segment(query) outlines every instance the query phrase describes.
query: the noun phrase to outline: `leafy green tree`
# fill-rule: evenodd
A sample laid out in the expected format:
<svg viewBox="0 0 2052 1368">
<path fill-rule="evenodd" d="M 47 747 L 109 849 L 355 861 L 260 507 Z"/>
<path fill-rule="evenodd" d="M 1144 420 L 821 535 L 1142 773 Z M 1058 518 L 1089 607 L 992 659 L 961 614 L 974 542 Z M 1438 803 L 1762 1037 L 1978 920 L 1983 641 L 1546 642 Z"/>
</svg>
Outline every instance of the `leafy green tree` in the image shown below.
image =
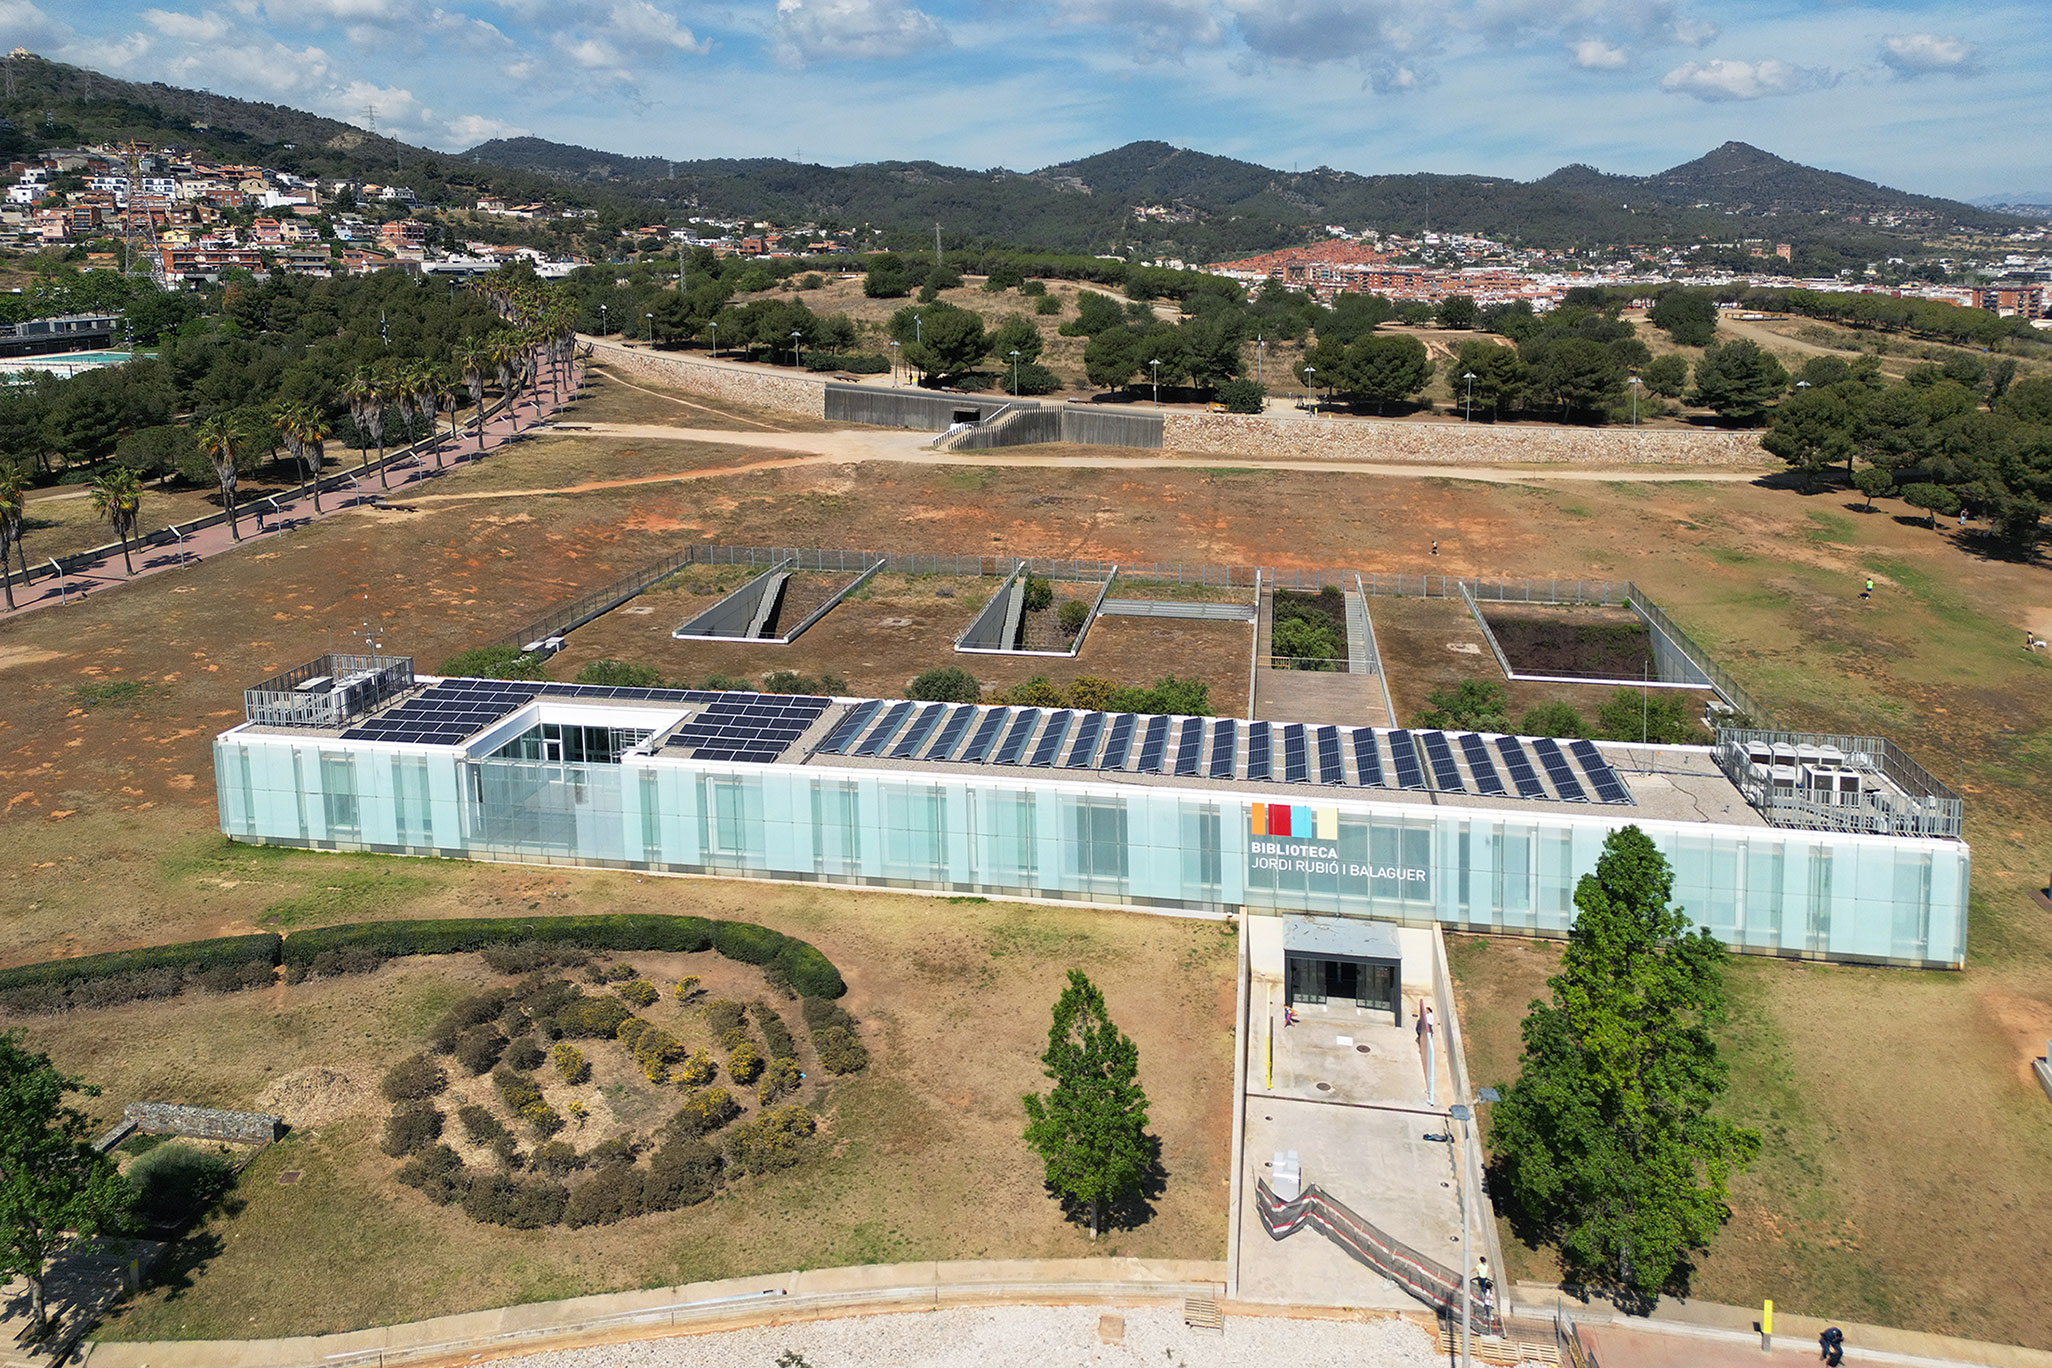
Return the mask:
<svg viewBox="0 0 2052 1368">
<path fill-rule="evenodd" d="M 938 380 L 970 371 L 990 353 L 994 339 L 984 331 L 982 317 L 971 311 L 945 303 L 932 303 L 917 311 L 918 321 L 916 327 L 903 308 L 892 318 L 891 333 L 902 345 L 906 360 Z"/>
<path fill-rule="evenodd" d="M 913 700 L 975 703 L 981 699 L 982 691 L 981 684 L 973 674 L 957 666 L 942 666 L 924 672 L 913 679 L 907 687 L 906 697 Z"/>
<path fill-rule="evenodd" d="M 652 667 L 609 658 L 588 661 L 578 672 L 576 683 L 616 687 L 657 688 L 664 687 L 659 671 Z"/>
<path fill-rule="evenodd" d="M 1266 391 L 1264 386 L 1252 380 L 1238 379 L 1225 382 L 1218 387 L 1216 398 L 1228 412 L 1247 414 L 1258 414 L 1265 410 Z"/>
<path fill-rule="evenodd" d="M 1428 707 L 1417 716 L 1413 725 L 1420 728 L 1461 730 L 1506 733 L 1510 731 L 1508 693 L 1502 684 L 1490 680 L 1465 679 L 1452 689 L 1441 687 L 1429 692 L 1426 700 Z"/>
<path fill-rule="evenodd" d="M 1436 311 L 1436 323 L 1443 329 L 1469 330 L 1475 328 L 1480 320 L 1480 311 L 1472 297 L 1464 295 L 1451 295 L 1440 301 Z"/>
<path fill-rule="evenodd" d="M 1586 338 L 1568 336 L 1527 342 L 1532 354 L 1528 358 L 1529 389 L 1537 400 L 1559 406 L 1564 418 L 1598 418 L 1621 401 L 1624 389 L 1627 368 L 1606 345 Z"/>
<path fill-rule="evenodd" d="M 1700 744 L 1709 740 L 1689 704 L 1682 696 L 1666 691 L 1617 689 L 1598 709 L 1595 734 L 1600 739 L 1658 744 Z"/>
<path fill-rule="evenodd" d="M 1500 417 L 1505 408 L 1515 405 L 1523 396 L 1526 386 L 1526 367 L 1515 348 L 1490 341 L 1476 339 L 1462 342 L 1456 351 L 1449 373 L 1456 401 L 1465 413 L 1471 391 L 1475 403 L 1486 406 L 1492 415 Z M 1475 377 L 1471 383 L 1466 378 L 1470 373 Z"/>
<path fill-rule="evenodd" d="M 1376 334 L 1364 337 L 1349 347 L 1333 383 L 1341 390 L 1373 402 L 1380 414 L 1388 403 L 1405 401 L 1422 389 L 1435 369 L 1421 340 L 1407 334 Z"/>
<path fill-rule="evenodd" d="M 1673 871 L 1642 830 L 1629 825 L 1609 836 L 1594 873 L 1581 878 L 1575 893 L 1577 912 L 1549 1002 L 1534 1002 L 1524 1023 L 1521 1073 L 1495 1110 L 1492 1140 L 1509 1204 L 1557 1247 L 1569 1276 L 1646 1301 L 1685 1285 L 1691 1254 L 1707 1246 L 1727 1218 L 1728 1182 L 1759 1153 L 1759 1135 L 1711 1115 L 1726 1088 L 1726 1069 L 1712 1036 L 1726 1012 L 1723 946 L 1670 903 Z"/>
<path fill-rule="evenodd" d="M 1677 353 L 1668 353 L 1650 360 L 1642 369 L 1642 378 L 1651 393 L 1666 399 L 1679 399 L 1686 390 L 1689 378 L 1689 366 L 1686 358 Z"/>
<path fill-rule="evenodd" d="M 11 581 L 6 578 L 8 553 L 11 549 L 19 562 L 24 583 L 28 577 L 27 565 L 21 544 L 25 511 L 26 479 L 17 467 L 0 465 L 0 581 L 5 581 L 5 603 L 10 610 L 15 607 Z"/>
<path fill-rule="evenodd" d="M 1695 390 L 1691 397 L 1694 404 L 1711 409 L 1724 419 L 1749 423 L 1757 421 L 1786 390 L 1789 384 L 1787 371 L 1774 356 L 1749 339 L 1739 339 L 1726 344 L 1708 347 L 1695 368 Z"/>
<path fill-rule="evenodd" d="M 1849 467 L 1861 447 L 1861 434 L 1866 423 L 1869 392 L 1852 382 L 1844 381 L 1822 388 L 1800 389 L 1775 408 L 1768 431 L 1761 436 L 1761 446 L 1803 472 L 1813 485 L 1816 474 L 1841 462 Z"/>
<path fill-rule="evenodd" d="M 900 298 L 911 294 L 913 285 L 902 258 L 894 253 L 883 253 L 871 258 L 864 276 L 863 293 L 871 298 Z"/>
<path fill-rule="evenodd" d="M 1043 340 L 1037 326 L 1029 319 L 1021 315 L 1014 314 L 1007 317 L 991 336 L 991 354 L 1009 365 L 1013 359 L 1011 353 L 1016 350 L 1019 364 L 1031 364 L 1039 360 L 1043 347 Z"/>
<path fill-rule="evenodd" d="M 1890 492 L 1894 486 L 1894 477 L 1888 470 L 1878 467 L 1870 466 L 1856 472 L 1853 477 L 1853 484 L 1866 498 L 1866 510 L 1872 512 L 1874 499 Z"/>
<path fill-rule="evenodd" d="M 1669 288 L 1662 291 L 1647 314 L 1648 321 L 1665 331 L 1677 345 L 1700 347 L 1708 346 L 1714 339 L 1717 321 L 1717 310 L 1714 302 L 1706 295 L 1682 288 Z"/>
<path fill-rule="evenodd" d="M 1085 375 L 1091 385 L 1101 388 L 1128 388 L 1143 362 L 1144 338 L 1139 334 L 1124 327 L 1117 327 L 1093 335 L 1084 352 Z"/>
<path fill-rule="evenodd" d="M 1124 327 L 1125 313 L 1115 298 L 1095 291 L 1083 290 L 1076 295 L 1077 317 L 1062 325 L 1059 331 L 1066 336 L 1082 336 L 1094 338 L 1105 332 Z"/>
<path fill-rule="evenodd" d="M 1950 516 L 1959 510 L 1961 502 L 1957 495 L 1943 485 L 1925 482 L 1915 482 L 1902 486 L 1899 496 L 1911 506 L 1925 510 L 1927 514 L 1927 526 L 1935 528 L 1938 515 Z"/>
<path fill-rule="evenodd" d="M 1316 330 L 1320 341 L 1331 341 L 1346 346 L 1371 333 L 1379 324 L 1396 317 L 1396 306 L 1382 295 L 1347 292 L 1336 297 L 1327 316 L 1318 322 Z"/>
<path fill-rule="evenodd" d="M 1587 735 L 1586 725 L 1578 711 L 1568 701 L 1557 699 L 1535 705 L 1527 710 L 1519 720 L 1518 729 L 1520 735 L 1554 737 L 1582 737 Z"/>
<path fill-rule="evenodd" d="M 1092 1238 L 1098 1235 L 1104 1205 L 1140 1193 L 1154 1161 L 1155 1144 L 1147 1132 L 1148 1102 L 1138 1080 L 1138 1047 L 1112 1023 L 1101 991 L 1080 971 L 1071 969 L 1066 987 L 1054 1008 L 1048 1046 L 1040 1061 L 1053 1086 L 1048 1095 L 1028 1094 L 1022 1099 L 1028 1119 L 1024 1139 L 1043 1159 L 1047 1186 L 1068 1205 L 1089 1207 Z"/>
<path fill-rule="evenodd" d="M 67 1240 L 121 1229 L 128 1223 L 135 1193 L 107 1156 L 94 1150 L 89 1140 L 92 1122 L 66 1100 L 69 1095 L 96 1096 L 99 1089 L 58 1073 L 48 1056 L 28 1051 L 16 1033 L 0 1034 L 0 1270 L 27 1281 L 31 1314 L 38 1331 L 46 1325 L 44 1279 L 49 1259 Z"/>
<path fill-rule="evenodd" d="M 1051 581 L 1041 576 L 1029 574 L 1024 579 L 1022 601 L 1024 610 L 1030 612 L 1039 612 L 1047 609 L 1053 605 L 1053 593 Z"/>
</svg>

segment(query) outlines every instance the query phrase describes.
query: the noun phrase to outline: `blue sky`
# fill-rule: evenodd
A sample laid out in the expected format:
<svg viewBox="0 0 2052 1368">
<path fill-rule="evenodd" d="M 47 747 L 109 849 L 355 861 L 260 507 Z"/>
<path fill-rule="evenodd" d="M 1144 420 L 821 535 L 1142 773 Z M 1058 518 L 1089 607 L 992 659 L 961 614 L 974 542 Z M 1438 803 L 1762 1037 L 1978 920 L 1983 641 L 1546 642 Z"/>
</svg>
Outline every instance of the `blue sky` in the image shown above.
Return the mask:
<svg viewBox="0 0 2052 1368">
<path fill-rule="evenodd" d="M 374 105 L 379 130 L 446 150 L 517 132 L 628 153 L 675 157 L 778 156 L 830 163 L 903 158 L 1028 170 L 1146 137 L 1286 168 L 1325 165 L 1366 173 L 1435 170 L 1532 177 L 1572 161 L 1644 175 L 1736 138 L 1801 161 L 1928 193 L 1968 197 L 2010 190 L 2052 190 L 2052 5 L 2036 0 L 1344 0 L 54 0 L 0 0 L 0 42 L 120 75 L 284 103 L 362 124 Z"/>
</svg>

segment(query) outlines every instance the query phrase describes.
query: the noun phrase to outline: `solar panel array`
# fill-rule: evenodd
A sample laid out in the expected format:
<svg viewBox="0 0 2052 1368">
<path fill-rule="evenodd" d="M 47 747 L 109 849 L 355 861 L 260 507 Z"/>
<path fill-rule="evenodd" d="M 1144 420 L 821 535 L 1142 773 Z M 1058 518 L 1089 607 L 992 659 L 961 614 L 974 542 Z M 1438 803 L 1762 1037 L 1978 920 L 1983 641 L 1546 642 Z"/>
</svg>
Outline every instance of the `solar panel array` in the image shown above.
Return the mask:
<svg viewBox="0 0 2052 1368">
<path fill-rule="evenodd" d="M 342 732 L 342 739 L 387 741 L 437 745 L 455 745 L 537 699 L 622 700 L 687 704 L 705 703 L 722 697 L 718 692 L 604 686 L 532 681 L 506 681 L 468 678 L 442 680 Z"/>
<path fill-rule="evenodd" d="M 765 763 L 777 760 L 825 711 L 832 699 L 817 696 L 723 693 L 672 734 L 664 743 L 666 750 L 689 751 L 695 759 Z"/>
<path fill-rule="evenodd" d="M 1554 740 L 1469 733 L 1110 713 L 1087 710 L 930 705 L 907 726 L 917 704 L 865 703 L 852 708 L 819 749 L 821 753 L 1120 773 L 1167 774 L 1188 778 L 1407 790 L 1585 803 L 1634 803 L 1630 791 L 1594 745 L 1581 740 L 1564 749 Z"/>
</svg>

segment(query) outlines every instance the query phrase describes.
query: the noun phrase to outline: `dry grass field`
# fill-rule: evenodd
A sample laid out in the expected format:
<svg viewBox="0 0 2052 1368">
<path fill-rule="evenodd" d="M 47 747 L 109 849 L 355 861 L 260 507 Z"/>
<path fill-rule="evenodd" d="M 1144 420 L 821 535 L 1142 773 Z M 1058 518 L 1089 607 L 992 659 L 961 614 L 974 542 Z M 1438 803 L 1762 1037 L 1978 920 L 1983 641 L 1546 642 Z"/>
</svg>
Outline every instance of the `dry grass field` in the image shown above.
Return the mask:
<svg viewBox="0 0 2052 1368">
<path fill-rule="evenodd" d="M 147 1303 L 129 1334 L 247 1328 L 361 1319 L 376 1297 L 263 1271 L 300 1230 L 384 1297 L 378 1317 L 794 1260 L 1068 1251 L 1072 1236 L 1030 1198 L 1020 1224 L 942 1246 L 924 1214 L 981 1196 L 1005 1152 L 1058 975 L 1085 936 L 1117 1005 L 1169 982 L 1194 1002 L 1227 991 L 1224 953 L 1181 964 L 1216 931 L 1143 917 L 967 906 L 889 895 L 240 850 L 215 836 L 210 738 L 240 716 L 243 685 L 372 630 L 386 646 L 433 665 L 690 540 L 1170 561 L 1636 580 L 1788 725 L 1889 734 L 1964 794 L 1975 858 L 1969 967 L 1954 975 L 1741 961 L 1733 1106 L 1767 1130 L 1768 1153 L 1740 1186 L 1733 1224 L 1702 1266 L 1698 1294 L 2052 1346 L 2028 1271 L 2052 1259 L 2052 1130 L 2027 1065 L 2052 1033 L 2052 921 L 2026 897 L 2052 864 L 2042 780 L 2052 756 L 2052 662 L 2018 649 L 2026 625 L 2052 634 L 2052 570 L 1986 558 L 1971 531 L 1931 530 L 1842 493 L 1800 494 L 1772 483 L 1470 482 L 1291 471 L 1090 468 L 1087 448 L 1064 470 L 965 470 L 873 461 L 709 474 L 731 458 L 708 448 L 557 433 L 436 482 L 436 494 L 492 487 L 506 497 L 416 500 L 413 512 L 345 512 L 291 535 L 0 626 L 0 868 L 0 954 L 8 962 L 242 930 L 394 915 L 645 906 L 747 916 L 819 942 L 855 982 L 854 1010 L 884 1033 L 886 1066 L 841 1096 L 849 1127 L 878 1137 L 823 1166 L 803 1209 L 737 1193 L 739 1221 L 689 1230 L 690 1212 L 642 1248 L 491 1232 L 491 1246 L 446 1245 L 439 1215 L 377 1187 L 346 1121 L 277 1151 L 335 1190 L 346 1219 L 316 1228 L 272 1203 L 283 1190 L 260 1168 L 216 1255 L 179 1296 Z M 334 1059 L 359 1072 L 392 1043 L 408 1008 L 381 992 L 310 1015 L 297 992 L 125 1008 L 98 1018 L 9 1022 L 111 1088 L 231 1102 L 258 1096 L 266 1078 Z M 1463 949 L 1460 967 L 1478 1078 L 1502 1080 L 1514 1066 L 1517 1018 L 1548 970 L 1547 947 L 1493 940 Z M 823 651 L 809 663 L 878 689 L 945 660 L 956 605 L 935 610 L 933 657 Z M 1215 997 L 1197 1015 L 1127 1020 L 1148 1060 L 1171 1064 L 1229 1010 Z M 1189 1080 L 1191 1122 L 1158 1122 L 1193 1154 L 1226 1117 L 1223 1064 L 1203 1064 Z M 1220 1226 L 1165 1212 L 1128 1250 L 1213 1256 Z M 1141 675 L 1203 672 L 1201 648 L 1167 640 L 1129 652 Z M 574 493 L 518 493 L 689 468 L 707 478 Z M 566 422 L 655 401 L 603 382 Z M 1376 603 L 1401 713 L 1413 696 Z M 93 685 L 141 683 L 140 696 L 95 705 Z M 915 1171 L 964 1195 L 937 1203 L 912 1188 Z M 786 1227 L 818 1218 L 819 1238 L 802 1250 Z M 455 971 L 430 966 L 389 972 L 399 985 Z M 1079 667 L 1119 642 L 1095 627 Z M 826 642 L 838 609 L 791 650 Z M 1025 948 L 992 957 L 1000 924 Z M 1519 1253 L 1513 1272 L 1543 1276 L 1544 1263 Z M 737 667 L 694 655 L 678 671 Z M 1189 1157 L 1171 1170 L 1224 1175 Z"/>
</svg>

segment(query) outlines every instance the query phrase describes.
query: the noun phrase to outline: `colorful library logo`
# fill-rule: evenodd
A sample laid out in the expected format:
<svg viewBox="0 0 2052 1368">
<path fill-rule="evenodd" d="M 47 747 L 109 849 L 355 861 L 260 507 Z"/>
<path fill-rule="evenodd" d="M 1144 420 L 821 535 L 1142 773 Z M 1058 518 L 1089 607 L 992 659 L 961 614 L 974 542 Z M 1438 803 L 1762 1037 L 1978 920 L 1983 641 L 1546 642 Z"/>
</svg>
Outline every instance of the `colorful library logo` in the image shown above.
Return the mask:
<svg viewBox="0 0 2052 1368">
<path fill-rule="evenodd" d="M 1311 841 L 1334 842 L 1338 840 L 1339 810 L 1335 807 L 1319 807 L 1256 803 L 1251 805 L 1251 835 L 1255 837 L 1288 838 Z"/>
</svg>

